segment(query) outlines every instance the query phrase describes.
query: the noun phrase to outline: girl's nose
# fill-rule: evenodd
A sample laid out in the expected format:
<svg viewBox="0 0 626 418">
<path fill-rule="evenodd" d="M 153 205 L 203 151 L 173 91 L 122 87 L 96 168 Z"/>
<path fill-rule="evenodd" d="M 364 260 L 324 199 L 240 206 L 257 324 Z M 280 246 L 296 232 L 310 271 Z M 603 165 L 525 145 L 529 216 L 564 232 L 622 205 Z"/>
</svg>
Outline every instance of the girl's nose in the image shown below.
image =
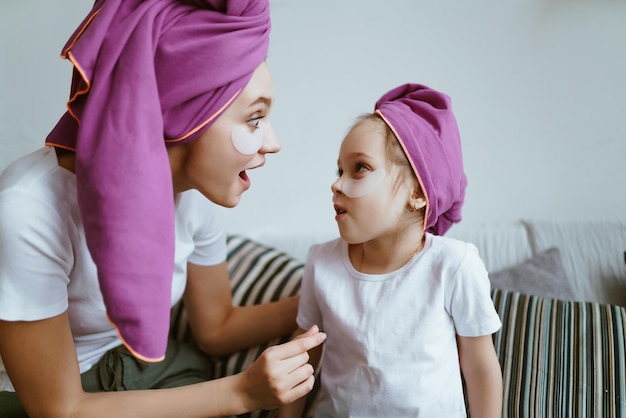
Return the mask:
<svg viewBox="0 0 626 418">
<path fill-rule="evenodd" d="M 270 123 L 268 121 L 263 128 L 263 143 L 259 151 L 259 152 L 263 154 L 268 153 L 276 153 L 280 151 L 282 146 L 273 129 Z"/>
<path fill-rule="evenodd" d="M 341 188 L 343 181 L 342 177 L 338 177 L 336 181 L 332 183 L 331 188 L 332 193 L 335 194 L 342 193 L 342 189 Z"/>
</svg>

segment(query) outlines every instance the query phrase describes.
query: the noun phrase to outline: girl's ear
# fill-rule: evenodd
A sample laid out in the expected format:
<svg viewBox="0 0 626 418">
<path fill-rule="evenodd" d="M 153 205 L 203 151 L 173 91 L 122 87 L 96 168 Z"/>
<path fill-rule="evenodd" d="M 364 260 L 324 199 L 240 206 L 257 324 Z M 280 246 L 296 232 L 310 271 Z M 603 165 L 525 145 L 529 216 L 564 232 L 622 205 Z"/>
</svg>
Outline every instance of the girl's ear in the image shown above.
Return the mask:
<svg viewBox="0 0 626 418">
<path fill-rule="evenodd" d="M 425 198 L 416 191 L 415 192 L 414 190 L 409 199 L 409 205 L 411 209 L 409 210 L 413 211 L 416 211 L 426 206 L 426 202 Z"/>
<path fill-rule="evenodd" d="M 411 199 L 411 207 L 416 211 L 426 206 L 426 202 L 424 198 L 420 197 L 421 198 Z"/>
</svg>

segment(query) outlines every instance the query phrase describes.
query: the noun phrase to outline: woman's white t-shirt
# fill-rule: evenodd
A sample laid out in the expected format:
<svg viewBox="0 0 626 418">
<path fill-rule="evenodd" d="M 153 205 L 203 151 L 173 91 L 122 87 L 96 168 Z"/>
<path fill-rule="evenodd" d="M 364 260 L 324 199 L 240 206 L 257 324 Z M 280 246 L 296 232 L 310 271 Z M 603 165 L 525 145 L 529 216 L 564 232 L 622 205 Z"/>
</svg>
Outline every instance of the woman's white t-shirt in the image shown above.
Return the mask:
<svg viewBox="0 0 626 418">
<path fill-rule="evenodd" d="M 0 178 L 0 319 L 10 321 L 33 321 L 52 317 L 68 311 L 71 331 L 74 339 L 81 373 L 92 367 L 106 351 L 122 343 L 107 316 L 98 283 L 96 269 L 86 245 L 76 194 L 76 180 L 74 174 L 58 166 L 54 148 L 44 147 L 21 158 L 6 168 Z M 186 283 L 187 262 L 202 265 L 216 265 L 226 260 L 225 208 L 214 204 L 194 190 L 179 194 L 176 204 L 176 242 L 175 265 L 172 287 L 172 306 L 182 297 Z M 0 358 L 0 391 L 14 391 Z"/>
</svg>

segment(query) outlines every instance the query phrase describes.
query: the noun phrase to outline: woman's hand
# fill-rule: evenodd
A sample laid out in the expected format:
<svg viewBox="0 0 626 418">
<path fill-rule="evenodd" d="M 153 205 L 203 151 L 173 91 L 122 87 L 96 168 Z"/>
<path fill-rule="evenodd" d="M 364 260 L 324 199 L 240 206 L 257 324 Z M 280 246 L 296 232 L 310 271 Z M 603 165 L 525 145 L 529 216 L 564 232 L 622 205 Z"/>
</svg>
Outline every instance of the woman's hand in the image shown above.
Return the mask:
<svg viewBox="0 0 626 418">
<path fill-rule="evenodd" d="M 298 336 L 289 342 L 266 349 L 261 355 L 247 370 L 242 373 L 242 389 L 251 402 L 250 409 L 272 409 L 292 402 L 304 396 L 312 390 L 314 383 L 314 369 L 308 362 L 309 358 L 308 350 L 318 346 L 325 340 L 326 334 L 320 332 L 318 326 L 313 326 L 306 332 Z"/>
</svg>

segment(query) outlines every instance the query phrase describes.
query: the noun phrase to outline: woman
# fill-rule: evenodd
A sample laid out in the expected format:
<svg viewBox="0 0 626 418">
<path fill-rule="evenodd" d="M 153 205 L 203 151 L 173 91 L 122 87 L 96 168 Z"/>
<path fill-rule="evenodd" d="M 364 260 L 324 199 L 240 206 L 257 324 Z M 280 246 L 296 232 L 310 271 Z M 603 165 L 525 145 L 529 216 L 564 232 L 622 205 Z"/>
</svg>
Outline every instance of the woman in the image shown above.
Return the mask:
<svg viewBox="0 0 626 418">
<path fill-rule="evenodd" d="M 294 330 L 297 298 L 251 307 L 233 308 L 225 259 L 224 207 L 236 206 L 251 182 L 245 171 L 263 166 L 266 154 L 280 151 L 280 145 L 268 121 L 274 92 L 265 58 L 268 48 L 270 24 L 268 1 L 99 0 L 65 46 L 62 54 L 75 65 L 68 111 L 47 137 L 46 146 L 12 163 L 0 177 L 0 353 L 0 416 L 143 416 L 156 417 L 233 415 L 256 409 L 268 409 L 303 396 L 313 387 L 313 376 L 306 352 L 326 337 L 314 327 L 305 337 L 271 348 L 243 373 L 208 382 L 208 354 L 219 355 L 258 344 Z M 183 297 L 197 346 L 168 341 L 169 309 Z"/>
</svg>

